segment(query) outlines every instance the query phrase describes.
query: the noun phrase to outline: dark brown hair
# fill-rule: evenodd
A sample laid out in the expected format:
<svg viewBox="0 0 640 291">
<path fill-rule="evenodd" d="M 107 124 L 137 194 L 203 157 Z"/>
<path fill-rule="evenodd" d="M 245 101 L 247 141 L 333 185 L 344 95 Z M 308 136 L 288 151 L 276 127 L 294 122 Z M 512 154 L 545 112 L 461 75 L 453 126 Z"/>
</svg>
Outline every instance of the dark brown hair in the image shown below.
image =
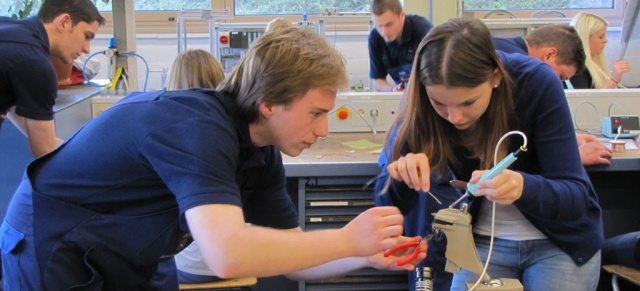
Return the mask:
<svg viewBox="0 0 640 291">
<path fill-rule="evenodd" d="M 58 15 L 65 13 L 69 14 L 74 26 L 79 22 L 93 23 L 95 20 L 101 25 L 105 25 L 105 20 L 99 12 L 95 5 L 89 0 L 45 0 L 40 9 L 37 16 L 44 23 L 51 23 Z"/>
<path fill-rule="evenodd" d="M 561 24 L 555 24 L 538 27 L 525 37 L 526 40 L 529 45 L 534 48 L 538 48 L 553 47 L 557 49 L 557 64 L 561 65 L 576 66 L 577 72 L 581 72 L 585 67 L 586 55 L 580 37 L 575 29 L 569 25 Z"/>
<path fill-rule="evenodd" d="M 454 155 L 453 146 L 458 145 L 467 148 L 473 158 L 479 158 L 481 168 L 488 169 L 493 165 L 493 154 L 498 141 L 509 129 L 509 122 L 513 120 L 513 108 L 512 83 L 497 54 L 489 31 L 480 20 L 468 18 L 460 18 L 450 20 L 432 29 L 422 41 L 418 49 L 401 110 L 393 126 L 398 128 L 389 162 L 396 160 L 406 152 L 424 153 L 428 156 L 432 172 L 438 176 L 447 176 L 450 165 L 457 167 L 461 165 L 460 158 Z M 425 86 L 438 85 L 473 88 L 491 80 L 497 69 L 502 75 L 502 81 L 492 92 L 491 99 L 487 109 L 471 133 L 458 130 L 436 112 L 429 100 Z M 498 158 L 506 156 L 506 141 L 499 151 Z"/>
<path fill-rule="evenodd" d="M 398 15 L 403 11 L 402 5 L 401 5 L 399 0 L 373 0 L 371 7 L 371 13 L 375 15 L 379 16 L 383 14 L 388 11 L 391 11 L 393 14 Z"/>
</svg>

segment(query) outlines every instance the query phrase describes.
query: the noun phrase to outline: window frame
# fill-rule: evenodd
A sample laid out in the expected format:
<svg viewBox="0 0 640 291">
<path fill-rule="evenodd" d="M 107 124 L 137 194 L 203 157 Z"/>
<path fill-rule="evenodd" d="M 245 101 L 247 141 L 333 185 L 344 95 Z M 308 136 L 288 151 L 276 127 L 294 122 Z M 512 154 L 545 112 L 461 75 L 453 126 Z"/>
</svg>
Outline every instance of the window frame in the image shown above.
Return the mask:
<svg viewBox="0 0 640 291">
<path fill-rule="evenodd" d="M 570 9 L 554 10 L 564 13 L 568 19 L 570 19 L 580 12 L 588 12 L 596 14 L 604 18 L 609 22 L 610 26 L 620 26 L 624 17 L 625 8 L 628 4 L 628 0 L 614 0 L 614 8 L 610 9 Z M 475 18 L 482 19 L 492 10 L 482 10 L 468 11 L 464 10 L 464 0 L 458 0 L 458 6 L 462 5 L 462 12 L 464 16 L 470 16 Z M 547 10 L 543 9 L 541 10 L 509 10 L 508 12 L 512 13 L 518 18 L 530 18 L 535 13 L 541 11 L 555 11 L 553 10 Z M 501 16 L 495 18 L 506 18 Z"/>
<path fill-rule="evenodd" d="M 135 11 L 136 22 L 136 34 L 177 34 L 177 19 L 179 11 Z M 624 10 L 629 0 L 614 0 L 614 9 L 575 9 L 559 10 L 567 15 L 568 20 L 581 11 L 592 12 L 604 17 L 609 22 L 610 26 L 620 26 L 624 15 Z M 235 16 L 231 19 L 218 20 L 219 22 L 236 23 L 267 22 L 273 19 L 276 15 L 251 15 Z M 187 33 L 208 33 L 208 25 L 207 21 L 187 21 Z M 211 9 L 222 9 L 227 8 L 234 14 L 234 0 L 211 0 Z M 113 29 L 112 12 L 101 12 L 107 21 L 106 24 L 99 29 L 98 33 L 103 34 L 112 34 Z M 471 16 L 475 18 L 481 19 L 491 10 L 471 11 L 464 11 L 464 0 L 458 0 L 458 7 L 463 6 L 462 13 L 465 16 Z M 542 10 L 512 10 L 511 12 L 519 18 L 530 18 L 532 14 Z M 299 14 L 295 15 L 290 14 L 288 15 L 277 15 L 277 17 L 282 17 L 293 22 L 302 20 L 302 15 Z M 308 14 L 308 21 L 318 21 L 320 14 Z M 331 27 L 327 27 L 327 30 L 331 31 Z"/>
</svg>

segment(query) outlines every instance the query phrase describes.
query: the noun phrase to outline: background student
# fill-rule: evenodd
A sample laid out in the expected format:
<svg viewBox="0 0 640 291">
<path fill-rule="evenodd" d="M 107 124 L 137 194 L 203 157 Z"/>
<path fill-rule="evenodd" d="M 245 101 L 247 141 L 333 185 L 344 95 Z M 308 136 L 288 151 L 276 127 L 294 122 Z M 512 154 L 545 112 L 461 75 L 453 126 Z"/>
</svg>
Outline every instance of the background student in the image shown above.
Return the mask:
<svg viewBox="0 0 640 291">
<path fill-rule="evenodd" d="M 614 64 L 612 71 L 609 70 L 606 59 L 604 48 L 607 42 L 606 34 L 608 23 L 601 17 L 595 14 L 582 12 L 575 15 L 571 21 L 570 25 L 575 28 L 581 38 L 586 55 L 586 69 L 569 79 L 574 89 L 580 89 L 592 88 L 601 89 L 624 88 L 621 83 L 623 74 L 629 71 L 630 67 L 628 62 L 623 60 L 617 60 Z"/>
<path fill-rule="evenodd" d="M 408 80 L 417 46 L 433 25 L 425 17 L 405 13 L 399 0 L 373 0 L 371 7 L 372 18 L 375 28 L 369 33 L 368 44 L 370 60 L 370 76 L 374 81 L 374 88 L 378 91 L 403 91 L 406 81 Z M 386 79 L 389 74 L 395 83 L 394 85 L 388 83 Z"/>
<path fill-rule="evenodd" d="M 525 37 L 519 37 L 505 38 L 493 37 L 494 44 L 496 45 L 496 49 L 509 53 L 518 53 L 536 58 L 548 64 L 559 78 L 564 82 L 574 76 L 578 72 L 582 72 L 585 67 L 585 54 L 580 37 L 572 26 L 557 24 L 555 25 L 545 25 L 534 30 Z M 611 148 L 607 146 L 594 135 L 586 134 L 576 134 L 581 158 L 584 165 L 609 164 L 613 153 Z"/>
<path fill-rule="evenodd" d="M 30 150 L 36 158 L 52 150 L 62 142 L 55 134 L 54 116 L 53 107 L 57 96 L 58 82 L 51 58 L 59 59 L 62 63 L 69 64 L 83 53 L 89 53 L 89 42 L 94 38 L 99 26 L 104 24 L 105 20 L 90 0 L 46 0 L 42 4 L 37 16 L 21 20 L 0 16 L 0 126 L 6 116 L 28 139 Z M 39 84 L 34 86 L 34 80 Z"/>
<path fill-rule="evenodd" d="M 492 227 L 491 211 L 495 201 L 496 210 L 494 247 L 488 272 L 492 277 L 520 279 L 526 290 L 595 290 L 600 266 L 600 249 L 603 244 L 601 213 L 594 190 L 580 160 L 568 105 L 562 86 L 550 67 L 535 59 L 518 54 L 508 54 L 495 50 L 489 31 L 481 21 L 476 19 L 453 19 L 434 28 L 422 42 L 418 50 L 403 105 L 385 145 L 382 173 L 376 184 L 376 205 L 396 205 L 405 215 L 405 234 L 426 236 L 433 224 L 433 213 L 448 206 L 462 194 L 447 183 L 454 179 L 477 183 L 480 176 L 494 165 L 494 152 L 499 161 L 509 153 L 517 150 L 523 142 L 519 137 L 507 138 L 498 149 L 498 140 L 510 130 L 521 130 L 529 137 L 527 149 L 511 167 L 495 177 L 478 184 L 478 198 L 471 200 L 470 211 L 474 221 L 473 230 L 475 243 L 481 258 L 486 260 Z M 424 264 L 436 269 L 437 290 L 448 290 L 448 286 L 437 277 L 444 272 L 444 241 L 432 240 L 429 245 L 429 253 Z M 453 277 L 451 290 L 465 290 L 465 281 L 475 282 L 477 276 L 464 270 Z M 437 197 L 443 204 L 438 204 L 427 192 Z"/>
</svg>

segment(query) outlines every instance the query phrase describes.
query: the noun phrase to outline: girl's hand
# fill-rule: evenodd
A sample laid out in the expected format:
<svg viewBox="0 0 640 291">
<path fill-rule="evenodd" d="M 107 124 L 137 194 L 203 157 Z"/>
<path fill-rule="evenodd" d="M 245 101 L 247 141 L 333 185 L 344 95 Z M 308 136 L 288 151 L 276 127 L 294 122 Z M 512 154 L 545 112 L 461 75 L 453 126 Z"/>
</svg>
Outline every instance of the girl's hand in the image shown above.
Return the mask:
<svg viewBox="0 0 640 291">
<path fill-rule="evenodd" d="M 421 191 L 428 192 L 430 187 L 430 169 L 428 157 L 423 153 L 416 154 L 410 153 L 403 157 L 402 157 L 388 165 L 387 170 L 392 178 L 398 181 L 403 181 L 411 188 L 417 191 Z"/>
<path fill-rule="evenodd" d="M 483 196 L 489 200 L 504 205 L 512 204 L 521 197 L 523 186 L 523 176 L 518 172 L 506 169 L 503 172 L 492 178 L 479 183 L 478 182 L 476 196 Z M 485 170 L 486 171 L 474 171 L 471 179 L 468 183 L 476 183 L 482 175 L 489 171 Z"/>
<path fill-rule="evenodd" d="M 630 67 L 628 62 L 626 61 L 619 60 L 617 61 L 616 61 L 613 67 L 613 70 L 611 75 L 615 82 L 619 82 L 618 83 L 622 81 L 622 75 L 627 72 L 630 71 Z"/>
</svg>

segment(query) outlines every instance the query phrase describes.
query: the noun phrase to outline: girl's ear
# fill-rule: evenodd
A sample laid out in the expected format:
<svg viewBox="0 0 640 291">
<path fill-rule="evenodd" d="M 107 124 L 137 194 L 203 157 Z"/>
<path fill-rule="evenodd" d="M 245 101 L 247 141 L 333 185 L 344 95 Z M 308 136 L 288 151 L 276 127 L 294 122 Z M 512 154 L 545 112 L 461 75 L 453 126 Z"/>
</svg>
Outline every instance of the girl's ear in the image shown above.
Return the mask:
<svg viewBox="0 0 640 291">
<path fill-rule="evenodd" d="M 493 87 L 498 87 L 503 78 L 501 71 L 497 68 L 495 68 L 493 74 L 492 79 L 492 83 Z"/>
</svg>

